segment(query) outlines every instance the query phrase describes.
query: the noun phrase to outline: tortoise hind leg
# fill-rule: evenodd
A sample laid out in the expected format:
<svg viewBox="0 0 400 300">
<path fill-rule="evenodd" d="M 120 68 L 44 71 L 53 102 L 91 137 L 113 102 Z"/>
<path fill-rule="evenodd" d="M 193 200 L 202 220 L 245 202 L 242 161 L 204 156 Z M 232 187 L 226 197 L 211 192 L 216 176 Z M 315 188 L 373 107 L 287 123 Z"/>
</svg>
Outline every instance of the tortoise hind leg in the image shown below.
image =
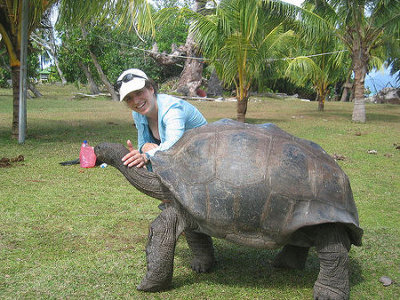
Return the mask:
<svg viewBox="0 0 400 300">
<path fill-rule="evenodd" d="M 191 268 L 198 273 L 209 272 L 215 264 L 215 261 L 213 243 L 211 237 L 205 234 L 197 232 L 190 230 L 186 230 L 185 235 L 187 242 L 194 256 L 191 262 Z"/>
<path fill-rule="evenodd" d="M 144 278 L 137 288 L 138 290 L 150 292 L 155 292 L 167 289 L 171 284 L 173 272 L 173 264 L 175 247 L 177 239 L 182 231 L 179 225 L 179 218 L 177 213 L 173 207 L 168 207 L 153 221 L 150 227 L 148 243 L 146 248 L 147 262 L 147 272 Z"/>
<path fill-rule="evenodd" d="M 317 231 L 315 243 L 320 261 L 320 271 L 317 280 L 314 285 L 314 299 L 349 299 L 350 294 L 349 281 L 348 260 L 349 262 L 348 253 L 350 249 L 351 243 L 345 228 L 343 224 L 324 224 L 317 227 Z"/>
<path fill-rule="evenodd" d="M 272 265 L 277 268 L 300 269 L 300 270 L 304 269 L 309 250 L 309 247 L 302 247 L 291 245 L 285 245 L 282 250 L 278 253 L 273 262 Z"/>
</svg>

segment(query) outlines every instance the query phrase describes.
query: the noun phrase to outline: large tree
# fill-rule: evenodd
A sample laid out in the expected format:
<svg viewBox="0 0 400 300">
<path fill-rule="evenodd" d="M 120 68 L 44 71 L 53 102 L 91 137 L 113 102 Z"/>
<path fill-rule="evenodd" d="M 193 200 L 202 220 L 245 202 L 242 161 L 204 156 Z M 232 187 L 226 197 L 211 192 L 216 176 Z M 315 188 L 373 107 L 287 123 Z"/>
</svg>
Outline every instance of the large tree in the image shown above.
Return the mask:
<svg viewBox="0 0 400 300">
<path fill-rule="evenodd" d="M 61 2 L 60 12 L 65 22 L 75 22 L 80 19 L 83 23 L 93 18 L 101 18 L 101 16 L 114 16 L 117 24 L 123 25 L 140 30 L 147 31 L 153 27 L 149 3 L 145 0 L 118 0 L 114 1 L 102 0 L 88 0 L 84 1 L 76 0 L 29 0 L 28 38 L 33 30 L 38 26 L 45 12 L 49 9 L 57 2 Z M 20 63 L 21 39 L 22 7 L 22 0 L 0 0 L 0 33 L 8 54 L 12 77 L 13 87 L 13 106 L 12 137 L 18 137 L 19 121 L 19 85 Z"/>
<path fill-rule="evenodd" d="M 78 24 L 81 31 L 82 42 L 86 45 L 86 50 L 98 74 L 101 81 L 111 96 L 113 100 L 118 101 L 118 96 L 103 67 L 94 51 L 95 44 L 90 43 L 92 40 L 89 35 L 89 31 L 91 27 L 100 26 L 110 26 L 110 21 L 113 27 L 121 26 L 129 29 L 133 29 L 137 32 L 147 32 L 152 31 L 153 27 L 151 12 L 151 5 L 145 0 L 122 0 L 110 1 L 102 0 L 95 3 L 90 3 L 93 1 L 69 1 L 63 0 L 61 7 L 61 22 L 70 24 L 75 23 L 79 20 Z M 99 7 L 102 11 L 100 14 Z M 95 14 L 99 14 L 98 18 Z"/>
<path fill-rule="evenodd" d="M 60 78 L 63 85 L 67 83 L 67 81 L 60 67 L 58 59 L 58 47 L 56 41 L 57 38 L 56 33 L 54 26 L 50 20 L 50 17 L 45 23 L 42 21 L 43 26 L 39 28 L 31 33 L 31 40 L 44 50 L 47 54 L 54 62 L 55 66 Z"/>
<path fill-rule="evenodd" d="M 261 63 L 268 57 L 279 55 L 281 49 L 285 44 L 285 39 L 291 36 L 291 32 L 284 30 L 280 20 L 275 19 L 263 5 L 263 1 L 227 0 L 221 0 L 214 13 L 205 15 L 186 11 L 186 15 L 193 19 L 192 28 L 195 39 L 198 43 L 200 48 L 208 63 L 214 65 L 218 75 L 226 85 L 234 85 L 236 89 L 237 107 L 237 120 L 244 122 L 250 90 L 253 82 L 257 77 L 265 64 Z"/>
<path fill-rule="evenodd" d="M 59 52 L 59 56 L 61 68 L 64 72 L 68 81 L 72 82 L 76 81 L 83 82 L 87 81 L 92 92 L 95 92 L 95 83 L 103 83 L 105 80 L 100 78 L 100 72 L 95 72 L 100 68 L 108 81 L 113 82 L 116 80 L 123 70 L 134 67 L 144 69 L 148 75 L 157 80 L 159 80 L 160 69 L 152 59 L 144 56 L 142 51 L 138 50 L 148 48 L 151 44 L 142 41 L 135 32 L 122 32 L 115 30 L 111 21 L 107 23 L 104 19 L 100 27 L 88 22 L 85 28 L 87 33 L 86 38 L 83 38 L 80 26 L 72 25 L 58 27 L 62 46 Z"/>
<path fill-rule="evenodd" d="M 16 1 L 0 0 L 0 33 L 2 36 L 2 40 L 7 50 L 11 72 L 13 91 L 13 107 L 12 130 L 12 135 L 15 139 L 18 137 L 19 123 L 19 84 L 20 70 L 21 34 L 22 12 L 22 0 Z M 51 7 L 57 0 L 36 0 L 34 1 L 29 1 L 29 12 L 28 35 L 39 25 L 45 11 Z"/>
<path fill-rule="evenodd" d="M 305 0 L 305 5 L 314 5 L 314 12 L 321 16 L 326 22 L 337 37 L 341 39 L 349 51 L 351 56 L 354 84 L 353 88 L 354 94 L 354 106 L 352 120 L 356 122 L 366 122 L 365 103 L 364 95 L 365 89 L 365 78 L 370 69 L 370 64 L 373 53 L 379 47 L 383 45 L 385 35 L 389 37 L 397 36 L 400 29 L 400 0 L 394 0 Z"/>
<path fill-rule="evenodd" d="M 296 57 L 290 60 L 285 74 L 293 82 L 301 86 L 305 86 L 311 82 L 317 96 L 318 106 L 318 111 L 323 111 L 326 99 L 331 89 L 335 87 L 336 83 L 343 81 L 347 74 L 349 67 L 349 56 L 347 51 L 344 51 L 344 45 L 332 35 L 328 34 L 314 39 L 314 42 L 309 44 L 299 38 L 297 47 L 298 51 Z M 308 55 L 304 55 L 306 50 Z"/>
<path fill-rule="evenodd" d="M 305 14 L 308 20 L 313 20 L 313 22 L 298 22 L 297 18 L 300 8 L 281 1 L 256 0 L 252 1 L 238 0 L 220 0 L 214 12 L 206 15 L 183 9 L 181 14 L 192 20 L 191 28 L 202 53 L 206 59 L 207 63 L 214 65 L 218 75 L 227 86 L 234 85 L 236 89 L 237 107 L 237 119 L 245 122 L 245 118 L 250 91 L 255 81 L 260 75 L 262 70 L 268 67 L 268 58 L 275 58 L 283 57 L 288 44 L 287 40 L 291 38 L 293 33 L 288 25 L 292 25 L 295 29 L 303 28 L 306 35 L 318 33 L 321 28 L 320 18 L 312 14 Z M 165 10 L 163 17 L 168 20 L 170 16 L 177 12 Z"/>
</svg>

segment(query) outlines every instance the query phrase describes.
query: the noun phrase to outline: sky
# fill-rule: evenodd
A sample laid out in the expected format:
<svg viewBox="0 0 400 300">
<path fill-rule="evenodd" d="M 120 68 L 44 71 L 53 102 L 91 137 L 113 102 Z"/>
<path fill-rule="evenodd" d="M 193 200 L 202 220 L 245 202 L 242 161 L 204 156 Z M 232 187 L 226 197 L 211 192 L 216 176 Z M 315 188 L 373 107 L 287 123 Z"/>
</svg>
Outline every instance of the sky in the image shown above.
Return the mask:
<svg viewBox="0 0 400 300">
<path fill-rule="evenodd" d="M 400 82 L 397 78 L 397 75 L 393 76 L 390 75 L 390 68 L 384 68 L 380 70 L 373 70 L 366 76 L 365 83 L 366 88 L 368 88 L 371 94 L 375 94 L 382 89 L 386 87 L 400 87 Z M 303 0 L 283 0 L 283 1 L 300 6 L 303 2 Z"/>
<path fill-rule="evenodd" d="M 300 6 L 303 1 L 304 0 L 282 0 L 289 3 L 294 4 L 298 6 Z"/>
<path fill-rule="evenodd" d="M 395 87 L 399 88 L 400 86 L 400 81 L 397 79 L 398 73 L 397 73 L 393 76 L 390 75 L 390 68 L 383 68 L 380 70 L 374 70 L 367 74 L 365 81 L 365 86 L 368 87 L 371 94 L 375 94 L 385 87 Z"/>
</svg>

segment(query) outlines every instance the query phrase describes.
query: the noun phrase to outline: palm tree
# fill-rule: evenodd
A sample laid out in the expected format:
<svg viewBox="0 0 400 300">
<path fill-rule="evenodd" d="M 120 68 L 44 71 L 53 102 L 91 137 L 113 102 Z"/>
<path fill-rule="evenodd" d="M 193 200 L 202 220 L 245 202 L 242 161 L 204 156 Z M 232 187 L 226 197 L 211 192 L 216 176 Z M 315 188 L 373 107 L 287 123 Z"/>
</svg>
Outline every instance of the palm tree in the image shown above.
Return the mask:
<svg viewBox="0 0 400 300">
<path fill-rule="evenodd" d="M 336 83 L 346 76 L 347 71 L 350 66 L 345 62 L 348 61 L 348 53 L 343 48 L 344 46 L 335 37 L 329 36 L 324 36 L 313 43 L 311 47 L 305 45 L 301 46 L 303 54 L 305 48 L 308 53 L 316 53 L 315 55 L 303 56 L 298 56 L 290 61 L 285 74 L 291 81 L 300 86 L 304 86 L 310 82 L 317 94 L 318 108 L 319 111 L 323 111 L 326 98 L 329 93 L 330 88 L 334 87 Z"/>
<path fill-rule="evenodd" d="M 214 65 L 219 78 L 228 86 L 234 85 L 236 89 L 237 107 L 237 119 L 244 122 L 250 91 L 253 83 L 260 75 L 262 70 L 268 67 L 268 58 L 278 58 L 284 56 L 286 48 L 289 43 L 287 41 L 293 37 L 293 32 L 290 28 L 289 23 L 296 28 L 304 27 L 308 35 L 318 32 L 321 28 L 320 17 L 310 14 L 305 14 L 306 18 L 310 18 L 313 22 L 298 24 L 294 25 L 300 9 L 296 6 L 281 1 L 265 0 L 255 0 L 251 1 L 241 0 L 220 0 L 213 13 L 202 15 L 189 10 L 182 9 L 180 14 L 193 20 L 191 28 L 202 53 L 206 59 L 207 63 Z M 176 10 L 166 9 L 161 11 L 160 15 L 162 19 L 169 21 L 171 16 L 176 14 Z"/>
<path fill-rule="evenodd" d="M 244 122 L 250 90 L 253 83 L 265 66 L 267 57 L 279 57 L 280 51 L 286 45 L 285 41 L 293 36 L 293 32 L 285 29 L 281 19 L 275 18 L 265 6 L 264 1 L 222 0 L 217 7 L 215 13 L 207 16 L 197 16 L 193 26 L 194 33 L 204 56 L 206 57 L 209 63 L 214 65 L 219 78 L 228 86 L 234 84 L 236 89 L 237 107 L 237 120 Z"/>
<path fill-rule="evenodd" d="M 304 5 L 312 5 L 315 12 L 323 18 L 338 38 L 342 40 L 350 53 L 354 78 L 354 106 L 352 120 L 356 122 L 365 122 L 366 118 L 364 93 L 365 87 L 364 83 L 367 72 L 368 74 L 370 61 L 374 51 L 383 45 L 383 37 L 398 34 L 400 25 L 400 1 L 396 0 L 305 0 Z"/>
<path fill-rule="evenodd" d="M 150 11 L 150 7 L 146 0 L 120 0 L 116 1 L 100 0 L 89 0 L 85 1 L 75 0 L 29 0 L 29 7 L 28 38 L 33 30 L 38 27 L 45 12 L 58 2 L 60 2 L 60 12 L 64 21 L 68 22 L 85 21 L 91 18 L 99 18 L 103 15 L 112 15 L 116 17 L 116 22 L 121 25 L 138 28 L 139 30 L 148 31 L 153 28 L 151 16 L 149 17 Z M 13 91 L 13 108 L 12 137 L 18 137 L 19 119 L 19 86 L 20 64 L 21 36 L 21 31 L 22 15 L 21 11 L 22 5 L 22 0 L 0 0 L 0 33 L 8 54 L 12 77 Z"/>
</svg>

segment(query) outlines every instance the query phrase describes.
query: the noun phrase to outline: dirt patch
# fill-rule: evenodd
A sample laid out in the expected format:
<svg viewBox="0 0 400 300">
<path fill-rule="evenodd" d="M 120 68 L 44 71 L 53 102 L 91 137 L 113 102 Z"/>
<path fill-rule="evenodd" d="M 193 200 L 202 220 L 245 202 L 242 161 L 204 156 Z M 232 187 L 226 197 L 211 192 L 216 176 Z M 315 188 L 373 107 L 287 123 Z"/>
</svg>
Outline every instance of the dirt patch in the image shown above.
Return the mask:
<svg viewBox="0 0 400 300">
<path fill-rule="evenodd" d="M 24 156 L 23 155 L 19 155 L 13 158 L 10 158 L 4 157 L 0 159 L 0 168 L 3 168 L 12 167 L 18 164 L 18 165 L 22 165 L 18 163 L 25 161 L 24 160 Z"/>
</svg>

